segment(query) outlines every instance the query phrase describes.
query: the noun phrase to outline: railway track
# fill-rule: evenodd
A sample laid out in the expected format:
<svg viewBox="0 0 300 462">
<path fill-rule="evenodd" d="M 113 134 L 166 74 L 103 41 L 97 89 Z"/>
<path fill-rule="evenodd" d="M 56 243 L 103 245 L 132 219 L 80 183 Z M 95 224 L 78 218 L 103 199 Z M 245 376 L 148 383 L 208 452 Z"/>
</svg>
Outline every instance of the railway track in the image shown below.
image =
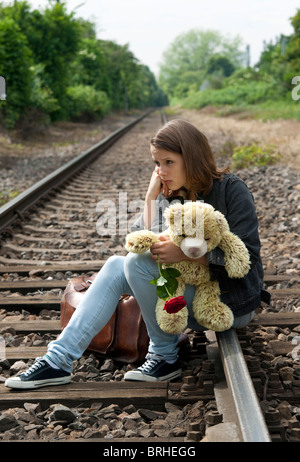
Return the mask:
<svg viewBox="0 0 300 462">
<path fill-rule="evenodd" d="M 0 209 L 0 229 L 2 236 L 0 259 L 0 334 L 8 346 L 4 349 L 5 360 L 0 363 L 0 374 L 8 374 L 8 367 L 32 360 L 44 354 L 47 345 L 60 331 L 59 313 L 61 295 L 69 280 L 76 275 L 98 271 L 108 256 L 115 254 L 124 255 L 124 238 L 128 224 L 134 217 L 143 202 L 144 193 L 153 168 L 148 154 L 150 137 L 162 123 L 161 114 L 152 111 L 116 132 L 43 180 Z M 161 421 L 166 402 L 185 410 L 200 403 L 204 410 L 196 419 L 184 420 L 185 432 L 174 431 L 168 437 L 157 431 L 142 441 L 196 442 L 202 439 L 205 432 L 209 441 L 224 439 L 242 441 L 297 441 L 300 433 L 300 411 L 283 422 L 268 403 L 280 400 L 294 407 L 300 406 L 300 360 L 297 354 L 297 334 L 300 330 L 299 312 L 257 314 L 250 326 L 240 331 L 218 334 L 189 333 L 190 345 L 182 350 L 181 357 L 184 368 L 182 380 L 172 383 L 134 383 L 121 380 L 126 366 L 118 364 L 118 379 L 103 367 L 103 361 L 90 358 L 98 368 L 98 373 L 78 372 L 77 378 L 69 385 L 22 392 L 8 390 L 0 383 L 0 410 L 23 408 L 24 402 L 36 405 L 44 415 L 50 407 L 58 403 L 74 408 L 84 408 L 100 403 L 99 407 L 119 406 L 119 412 L 130 404 L 139 409 L 153 410 Z M 295 288 L 273 289 L 272 294 L 275 298 L 299 297 L 299 277 L 294 275 Z M 61 426 L 61 434 L 51 427 L 47 435 L 50 439 L 79 438 L 82 434 L 65 431 L 66 424 Z M 285 275 L 270 275 L 265 278 L 266 285 L 282 284 L 291 278 Z M 292 369 L 291 360 L 295 366 L 288 379 L 280 373 L 278 356 L 287 368 Z M 118 217 L 105 215 L 108 199 L 115 204 Z M 289 330 L 289 337 L 277 340 L 271 330 Z M 104 221 L 120 231 L 116 234 L 103 230 Z M 33 439 L 38 439 L 42 425 L 32 429 Z M 92 438 L 108 441 L 98 433 Z M 230 414 L 228 408 L 227 399 L 231 399 Z M 26 432 L 20 439 L 29 439 Z M 122 435 L 113 440 L 122 441 Z M 78 360 L 79 369 L 84 367 Z"/>
</svg>

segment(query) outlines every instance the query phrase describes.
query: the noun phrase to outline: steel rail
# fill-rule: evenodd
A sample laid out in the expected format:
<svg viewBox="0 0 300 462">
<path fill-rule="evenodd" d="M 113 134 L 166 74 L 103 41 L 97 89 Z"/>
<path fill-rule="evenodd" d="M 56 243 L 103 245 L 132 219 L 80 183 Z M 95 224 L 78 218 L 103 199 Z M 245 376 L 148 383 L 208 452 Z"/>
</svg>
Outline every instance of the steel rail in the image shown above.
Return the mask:
<svg viewBox="0 0 300 462">
<path fill-rule="evenodd" d="M 167 114 L 166 116 L 165 112 L 162 112 L 161 115 L 163 125 L 167 123 L 168 121 Z"/>
<path fill-rule="evenodd" d="M 34 205 L 34 204 L 53 189 L 68 181 L 73 175 L 86 166 L 115 143 L 121 137 L 131 129 L 135 125 L 151 113 L 155 109 L 150 109 L 134 120 L 112 133 L 96 144 L 59 168 L 20 194 L 14 199 L 3 205 L 0 209 L 0 232 L 12 224 L 18 218 L 22 217 L 24 212 Z"/>
<path fill-rule="evenodd" d="M 217 338 L 224 370 L 228 386 L 231 391 L 235 405 L 238 421 L 238 425 L 244 442 L 271 442 L 271 440 L 254 387 L 234 328 L 227 331 L 216 333 Z"/>
</svg>

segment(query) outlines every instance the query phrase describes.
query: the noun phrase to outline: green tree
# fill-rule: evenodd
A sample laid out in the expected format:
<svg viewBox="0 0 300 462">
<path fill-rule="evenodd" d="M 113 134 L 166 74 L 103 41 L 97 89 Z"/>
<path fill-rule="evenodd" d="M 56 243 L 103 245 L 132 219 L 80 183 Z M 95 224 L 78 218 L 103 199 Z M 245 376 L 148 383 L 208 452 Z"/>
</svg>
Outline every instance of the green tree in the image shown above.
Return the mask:
<svg viewBox="0 0 300 462">
<path fill-rule="evenodd" d="M 234 72 L 235 68 L 235 67 L 232 63 L 229 58 L 220 54 L 215 54 L 211 56 L 210 55 L 206 68 L 206 74 L 209 75 L 221 72 L 224 77 L 228 77 Z"/>
<path fill-rule="evenodd" d="M 159 107 L 163 106 L 168 105 L 168 99 L 166 95 L 158 85 L 154 74 L 150 71 L 149 67 L 141 64 L 139 67 L 139 75 L 136 80 L 136 85 L 140 87 L 140 106 L 143 107 L 148 106 L 155 107 Z"/>
<path fill-rule="evenodd" d="M 241 65 L 244 55 L 240 50 L 241 43 L 241 39 L 237 37 L 230 39 L 223 36 L 218 32 L 209 30 L 205 31 L 193 29 L 176 37 L 169 47 L 164 53 L 160 69 L 159 83 L 165 92 L 171 96 L 182 96 L 188 93 L 191 87 L 198 89 L 205 80 L 208 67 L 213 55 L 217 54 L 228 60 L 233 67 Z"/>
<path fill-rule="evenodd" d="M 64 107 L 66 100 L 66 90 L 69 84 L 70 76 L 70 64 L 73 60 L 77 52 L 79 43 L 82 26 L 74 17 L 74 13 L 67 13 L 65 3 L 56 2 L 49 6 L 43 11 L 35 10 L 31 11 L 30 6 L 26 1 L 22 2 L 15 1 L 13 5 L 4 8 L 2 14 L 11 17 L 16 21 L 26 37 L 35 64 L 43 64 L 43 78 L 45 86 L 51 89 L 53 96 L 58 102 L 60 108 L 55 115 L 60 116 L 64 115 Z"/>
<path fill-rule="evenodd" d="M 272 77 L 277 86 L 278 94 L 283 96 L 292 89 L 291 80 L 295 75 L 299 75 L 300 63 L 300 8 L 294 17 L 291 18 L 291 23 L 294 28 L 294 33 L 290 36 L 281 35 L 276 41 L 275 43 L 269 43 L 261 55 L 256 67 L 259 71 L 260 75 L 266 74 Z"/>
<path fill-rule="evenodd" d="M 5 6 L 0 2 L 0 74 L 6 78 L 8 94 L 7 102 L 1 102 L 0 110 L 5 119 L 13 126 L 20 116 L 30 119 L 30 123 L 44 115 L 53 119 L 72 118 L 88 120 L 103 116 L 111 109 L 115 110 L 166 104 L 167 97 L 158 85 L 154 76 L 149 69 L 138 61 L 127 45 L 119 45 L 111 41 L 97 40 L 95 23 L 79 18 L 75 18 L 73 13 L 68 13 L 65 4 L 57 0 L 50 0 L 48 7 L 42 10 L 32 10 L 28 2 L 15 0 L 12 4 Z"/>
<path fill-rule="evenodd" d="M 55 98 L 57 99 L 61 108 L 57 115 L 59 116 L 64 115 L 64 107 L 66 103 L 66 92 L 69 85 L 70 77 L 70 65 L 74 58 L 74 56 L 77 52 L 80 38 L 80 28 L 74 17 L 73 13 L 68 14 L 64 3 L 55 3 L 52 8 L 46 8 L 43 14 L 35 10 L 33 15 L 34 33 L 28 39 L 36 61 L 44 65 L 45 81 L 51 89 Z"/>
<path fill-rule="evenodd" d="M 292 19 L 291 17 L 291 23 L 294 29 L 294 34 L 288 38 L 286 45 L 286 49 L 283 58 L 285 64 L 284 69 L 284 75 L 283 77 L 287 88 L 289 92 L 292 87 L 291 83 L 293 76 L 299 75 L 300 71 L 300 8 L 296 14 Z"/>
<path fill-rule="evenodd" d="M 76 85 L 81 84 L 90 86 L 94 86 L 96 90 L 105 91 L 108 95 L 111 90 L 111 85 L 109 80 L 106 55 L 101 42 L 94 37 L 83 38 L 80 43 L 78 51 L 71 65 L 72 73 L 71 82 Z"/>
<path fill-rule="evenodd" d="M 26 38 L 15 21 L 11 18 L 5 17 L 0 20 L 0 75 L 6 78 L 7 94 L 7 100 L 0 103 L 0 109 L 6 121 L 7 127 L 13 127 L 16 122 L 19 118 L 26 107 L 30 104 L 32 70 L 31 72 L 32 58 L 31 53 Z"/>
<path fill-rule="evenodd" d="M 138 92 L 136 89 L 134 84 L 138 73 L 138 61 L 129 49 L 128 44 L 124 45 L 120 45 L 110 41 L 100 41 L 106 58 L 108 78 L 110 83 L 109 96 L 112 102 L 112 107 L 115 109 L 122 109 L 131 107 L 135 107 L 138 100 L 137 96 Z"/>
</svg>

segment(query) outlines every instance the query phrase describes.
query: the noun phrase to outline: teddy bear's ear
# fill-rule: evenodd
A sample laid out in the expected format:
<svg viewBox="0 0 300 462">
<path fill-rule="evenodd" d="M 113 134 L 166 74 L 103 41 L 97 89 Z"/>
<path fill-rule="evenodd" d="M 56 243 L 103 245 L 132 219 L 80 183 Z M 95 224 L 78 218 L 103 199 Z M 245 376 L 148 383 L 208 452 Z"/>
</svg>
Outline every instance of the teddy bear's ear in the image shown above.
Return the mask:
<svg viewBox="0 0 300 462">
<path fill-rule="evenodd" d="M 174 224 L 175 220 L 181 222 L 183 210 L 182 205 L 178 203 L 178 204 L 171 205 L 171 206 L 164 210 L 164 216 L 167 224 L 169 225 Z"/>
</svg>

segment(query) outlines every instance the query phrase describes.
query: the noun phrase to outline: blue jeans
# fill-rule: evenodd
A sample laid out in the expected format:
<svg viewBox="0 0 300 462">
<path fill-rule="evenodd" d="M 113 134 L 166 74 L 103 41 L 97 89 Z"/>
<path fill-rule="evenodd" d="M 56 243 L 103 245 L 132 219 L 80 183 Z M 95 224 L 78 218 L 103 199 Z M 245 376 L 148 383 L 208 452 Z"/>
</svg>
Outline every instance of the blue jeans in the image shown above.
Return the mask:
<svg viewBox="0 0 300 462">
<path fill-rule="evenodd" d="M 47 355 L 61 369 L 71 372 L 73 367 L 73 361 L 81 357 L 83 353 L 87 348 L 91 340 L 108 322 L 117 306 L 120 295 L 125 294 L 134 295 L 141 309 L 143 318 L 146 324 L 150 340 L 149 353 L 161 356 L 167 361 L 174 361 L 177 357 L 178 350 L 177 346 L 178 336 L 164 333 L 156 323 L 155 310 L 157 298 L 156 287 L 148 283 L 152 279 L 158 277 L 158 268 L 149 251 L 144 254 L 138 255 L 130 253 L 125 257 L 121 256 L 113 256 L 108 259 L 87 291 L 84 298 L 74 313 L 70 321 L 58 338 L 49 344 Z M 195 286 L 186 286 L 185 297 L 189 313 L 188 327 L 195 330 L 206 330 L 197 323 L 193 316 L 192 309 L 192 302 L 195 290 Z M 250 322 L 254 314 L 253 312 L 235 319 L 233 327 L 238 328 L 243 327 Z"/>
</svg>

